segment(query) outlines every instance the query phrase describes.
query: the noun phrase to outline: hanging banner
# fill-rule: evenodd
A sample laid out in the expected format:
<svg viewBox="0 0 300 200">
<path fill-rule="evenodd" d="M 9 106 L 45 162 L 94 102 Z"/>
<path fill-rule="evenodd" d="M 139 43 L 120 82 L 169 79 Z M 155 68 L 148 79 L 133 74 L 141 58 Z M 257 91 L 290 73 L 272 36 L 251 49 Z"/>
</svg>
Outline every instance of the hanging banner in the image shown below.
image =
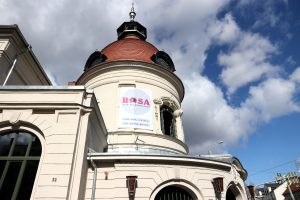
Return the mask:
<svg viewBox="0 0 300 200">
<path fill-rule="evenodd" d="M 153 129 L 152 120 L 152 95 L 150 91 L 131 87 L 125 87 L 121 88 L 120 108 L 119 121 L 119 127 L 122 128 L 132 128 L 149 129 L 149 130 Z"/>
</svg>

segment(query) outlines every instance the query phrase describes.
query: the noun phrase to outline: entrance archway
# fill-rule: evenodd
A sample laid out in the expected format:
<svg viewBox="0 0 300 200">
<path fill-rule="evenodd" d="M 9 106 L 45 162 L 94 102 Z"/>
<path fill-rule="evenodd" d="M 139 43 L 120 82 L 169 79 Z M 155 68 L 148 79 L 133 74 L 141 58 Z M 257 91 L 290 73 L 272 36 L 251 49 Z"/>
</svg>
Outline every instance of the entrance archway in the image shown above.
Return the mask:
<svg viewBox="0 0 300 200">
<path fill-rule="evenodd" d="M 172 186 L 168 186 L 159 191 L 155 198 L 155 200 L 194 200 L 191 194 L 182 188 L 181 187 L 170 185 Z"/>
<path fill-rule="evenodd" d="M 242 200 L 242 197 L 241 193 L 238 188 L 235 184 L 231 184 L 228 188 L 226 192 L 226 200 Z"/>
<path fill-rule="evenodd" d="M 226 193 L 226 200 L 236 200 L 234 193 L 229 189 L 228 189 Z"/>
</svg>

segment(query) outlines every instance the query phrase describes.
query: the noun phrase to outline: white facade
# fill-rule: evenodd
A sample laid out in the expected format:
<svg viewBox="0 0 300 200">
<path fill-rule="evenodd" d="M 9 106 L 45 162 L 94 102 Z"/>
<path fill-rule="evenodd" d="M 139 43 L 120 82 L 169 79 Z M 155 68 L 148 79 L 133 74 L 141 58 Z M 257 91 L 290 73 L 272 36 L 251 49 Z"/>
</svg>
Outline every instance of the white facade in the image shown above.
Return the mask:
<svg viewBox="0 0 300 200">
<path fill-rule="evenodd" d="M 108 138 L 109 144 L 109 150 L 113 151 L 117 148 L 131 148 L 135 149 L 137 144 L 140 149 L 148 147 L 150 152 L 152 150 L 168 150 L 173 152 L 186 154 L 188 149 L 184 142 L 184 135 L 181 122 L 180 107 L 181 100 L 183 99 L 183 85 L 176 75 L 166 70 L 162 70 L 159 66 L 152 64 L 133 61 L 118 61 L 118 62 L 103 64 L 98 68 L 92 68 L 80 77 L 78 84 L 84 84 L 86 88 L 93 89 L 97 98 L 102 115 L 103 114 L 105 123 L 109 134 Z M 151 91 L 153 97 L 151 104 L 153 104 L 151 113 L 153 125 L 153 129 L 123 128 L 118 126 L 120 117 L 120 104 L 121 98 L 120 93 L 122 88 L 136 88 L 147 91 Z M 178 112 L 176 123 L 177 131 L 177 137 L 175 138 L 164 136 L 161 130 L 160 117 L 160 113 L 159 109 L 162 104 L 167 104 Z M 138 136 L 139 141 L 136 141 Z"/>
<path fill-rule="evenodd" d="M 162 192 L 184 195 L 193 200 L 226 199 L 247 199 L 246 190 L 244 183 L 247 177 L 247 173 L 237 158 L 227 155 L 218 155 L 203 157 L 188 156 L 188 148 L 185 142 L 181 118 L 182 114 L 181 103 L 184 97 L 184 88 L 180 79 L 170 70 L 163 67 L 159 63 L 152 63 L 148 60 L 138 59 L 113 59 L 108 56 L 107 60 L 94 60 L 76 82 L 77 86 L 1 86 L 0 90 L 0 144 L 12 145 L 1 139 L 9 133 L 21 131 L 27 132 L 38 138 L 41 144 L 41 153 L 36 174 L 33 181 L 31 199 L 100 199 L 107 200 L 111 199 L 120 200 L 126 199 L 153 200 L 160 199 Z M 36 67 L 31 63 L 25 63 L 23 68 L 33 69 L 29 76 L 36 77 L 40 82 L 25 81 L 21 83 L 22 73 L 12 76 L 9 84 L 49 85 L 48 79 L 40 67 Z M 0 55 L 6 55 L 16 36 L 20 41 L 20 35 L 8 36 L 0 33 L 1 37 L 0 46 L 3 50 Z M 0 162 L 5 164 L 4 169 L 9 168 L 10 159 L 16 159 L 13 154 L 5 155 L 0 147 Z M 0 68 L 11 65 L 6 58 L 0 56 Z M 125 126 L 120 124 L 121 120 L 139 121 L 138 124 Z M 5 182 L 9 172 L 4 170 L 0 177 Z M 24 57 L 35 58 L 32 52 L 25 52 Z M 12 56 L 27 45 L 13 49 Z M 126 40 L 126 33 L 121 33 L 119 41 Z M 1 72 L 1 80 L 7 72 L 9 67 L 5 67 L 5 72 Z M 129 93 L 128 100 L 125 92 L 133 88 L 134 93 Z M 135 33 L 133 28 L 130 33 L 130 42 Z M 162 53 L 162 58 L 170 62 L 168 56 Z M 128 103 L 129 107 L 123 108 L 121 102 Z M 16 27 L 6 27 L 16 31 Z M 3 186 L 0 181 L 0 193 Z M 97 59 L 102 59 L 99 52 Z M 16 188 L 13 195 L 20 190 Z M 131 110 L 124 114 L 127 108 Z M 156 48 L 150 46 L 151 51 Z M 182 199 L 173 197 L 169 199 Z M 142 40 L 136 36 L 136 40 Z M 144 54 L 139 58 L 145 58 Z"/>
</svg>

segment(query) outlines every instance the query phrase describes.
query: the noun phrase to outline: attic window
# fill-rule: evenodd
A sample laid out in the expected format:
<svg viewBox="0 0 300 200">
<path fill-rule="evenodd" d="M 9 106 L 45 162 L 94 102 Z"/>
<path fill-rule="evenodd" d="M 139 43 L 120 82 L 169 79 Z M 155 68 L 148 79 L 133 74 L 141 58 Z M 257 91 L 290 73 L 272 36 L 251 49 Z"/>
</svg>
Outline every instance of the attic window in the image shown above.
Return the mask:
<svg viewBox="0 0 300 200">
<path fill-rule="evenodd" d="M 96 51 L 92 54 L 91 54 L 87 61 L 85 65 L 84 70 L 85 71 L 103 62 L 107 59 L 107 57 L 99 51 Z"/>
<path fill-rule="evenodd" d="M 176 128 L 175 123 L 176 121 L 174 117 L 173 116 L 173 110 L 169 107 L 165 105 L 162 105 L 160 109 L 161 128 L 161 129 L 165 136 L 166 135 L 173 137 L 176 137 Z"/>
<path fill-rule="evenodd" d="M 153 55 L 152 54 L 151 60 L 155 63 L 162 66 L 163 67 L 173 72 L 175 71 L 174 63 L 173 62 L 169 55 L 163 51 L 158 51 L 158 52 Z"/>
</svg>

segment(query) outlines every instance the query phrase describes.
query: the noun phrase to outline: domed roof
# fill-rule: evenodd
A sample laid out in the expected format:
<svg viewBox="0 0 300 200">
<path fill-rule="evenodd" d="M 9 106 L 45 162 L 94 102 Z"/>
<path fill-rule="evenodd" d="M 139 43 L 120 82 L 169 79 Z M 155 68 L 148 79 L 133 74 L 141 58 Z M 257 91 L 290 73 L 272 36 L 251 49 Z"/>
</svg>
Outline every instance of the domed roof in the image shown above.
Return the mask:
<svg viewBox="0 0 300 200">
<path fill-rule="evenodd" d="M 158 52 L 157 48 L 151 44 L 145 41 L 134 35 L 127 35 L 127 36 L 112 43 L 105 47 L 101 52 L 103 54 L 108 58 L 104 61 L 110 62 L 108 61 L 129 60 L 142 61 L 150 63 L 153 63 L 153 60 L 151 60 L 151 57 Z"/>
<path fill-rule="evenodd" d="M 154 63 L 164 68 L 173 72 L 175 71 L 174 63 L 168 54 L 163 51 L 159 51 L 156 47 L 146 41 L 147 35 L 147 29 L 142 25 L 134 20 L 135 14 L 133 7 L 129 14 L 131 19 L 129 22 L 124 22 L 117 30 L 118 40 L 108 45 L 100 51 L 96 51 L 90 55 L 88 59 L 84 68 L 85 71 L 98 65 L 102 63 L 114 61 L 124 61 L 128 60 L 133 61 L 140 61 L 150 63 Z"/>
</svg>

